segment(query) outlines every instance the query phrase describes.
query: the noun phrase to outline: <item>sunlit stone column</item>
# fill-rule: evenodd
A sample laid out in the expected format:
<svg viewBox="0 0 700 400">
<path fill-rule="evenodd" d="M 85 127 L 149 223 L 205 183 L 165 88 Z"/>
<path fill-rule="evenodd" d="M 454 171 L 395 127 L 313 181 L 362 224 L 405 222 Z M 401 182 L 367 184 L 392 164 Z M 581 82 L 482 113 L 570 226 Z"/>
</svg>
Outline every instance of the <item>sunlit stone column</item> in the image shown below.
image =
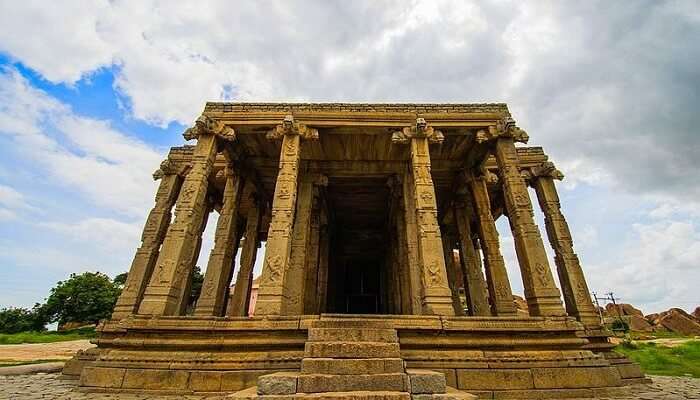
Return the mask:
<svg viewBox="0 0 700 400">
<path fill-rule="evenodd" d="M 455 205 L 455 219 L 459 234 L 459 246 L 464 275 L 466 284 L 465 291 L 467 299 L 469 314 L 473 316 L 484 316 L 491 315 L 487 297 L 487 290 L 479 255 L 476 250 L 473 243 L 470 221 L 466 208 L 467 204 L 463 202 Z"/>
<path fill-rule="evenodd" d="M 536 191 L 540 207 L 544 214 L 547 233 L 551 245 L 555 253 L 555 262 L 563 295 L 567 313 L 588 326 L 600 326 L 600 320 L 595 310 L 579 259 L 573 248 L 572 236 L 565 218 L 561 211 L 560 202 L 555 185 L 554 179 L 562 180 L 563 176 L 561 172 L 557 170 L 551 162 L 547 162 L 538 167 L 530 169 L 531 181 Z"/>
<path fill-rule="evenodd" d="M 217 136 L 224 140 L 233 140 L 235 136 L 233 130 L 218 122 L 203 116 L 197 120 L 196 125 L 186 131 L 184 135 L 187 140 L 197 138 L 197 143 L 194 149 L 190 169 L 183 183 L 176 205 L 174 222 L 169 226 L 153 273 L 139 309 L 139 314 L 162 315 L 175 315 L 179 313 L 193 266 L 193 257 L 197 250 L 197 243 L 200 238 L 205 215 L 208 211 L 207 196 L 208 182 L 217 153 Z"/>
<path fill-rule="evenodd" d="M 513 124 L 511 120 L 507 120 L 499 127 L 499 135 L 495 142 L 495 155 L 501 177 L 508 217 L 515 243 L 517 257 L 521 270 L 524 286 L 524 290 L 531 316 L 562 316 L 566 314 L 562 304 L 559 291 L 555 284 L 549 265 L 543 242 L 538 228 L 535 223 L 532 205 L 525 182 L 520 174 L 515 144 L 515 139 L 521 138 L 525 134 Z"/>
<path fill-rule="evenodd" d="M 474 200 L 474 205 L 477 218 L 478 235 L 480 240 L 484 258 L 484 266 L 492 314 L 496 316 L 510 316 L 516 314 L 511 287 L 508 278 L 506 267 L 501 253 L 499 236 L 491 210 L 491 206 L 485 177 L 475 177 L 470 179 L 469 184 Z"/>
<path fill-rule="evenodd" d="M 232 276 L 234 262 L 238 248 L 238 213 L 244 186 L 244 182 L 240 174 L 235 174 L 232 168 L 228 167 L 225 171 L 225 184 L 223 196 L 223 202 L 217 224 L 214 241 L 214 246 L 210 254 L 205 274 L 202 288 L 195 311 L 195 315 L 208 316 L 223 316 L 225 311 L 226 292 Z"/>
<path fill-rule="evenodd" d="M 443 254 L 445 261 L 448 283 L 450 289 L 453 308 L 456 316 L 460 316 L 464 315 L 464 311 L 462 307 L 459 295 L 459 288 L 461 283 L 457 281 L 457 273 L 456 269 L 461 267 L 454 263 L 453 251 L 456 241 L 453 234 L 452 234 L 445 229 L 443 229 L 442 234 Z"/>
<path fill-rule="evenodd" d="M 152 273 L 159 254 L 159 250 L 171 220 L 171 210 L 174 205 L 182 183 L 182 178 L 172 169 L 170 161 L 165 160 L 154 174 L 154 179 L 160 179 L 161 181 L 155 197 L 155 205 L 150 212 L 145 224 L 141 238 L 142 242 L 135 255 L 130 268 L 125 285 L 114 309 L 111 319 L 121 319 L 129 315 L 136 313 Z"/>
<path fill-rule="evenodd" d="M 406 128 L 402 131 L 394 134 L 391 140 L 406 140 L 410 143 L 411 165 L 412 172 L 410 175 L 413 192 L 409 194 L 413 199 L 415 208 L 420 272 L 423 289 L 421 295 L 422 314 L 454 315 L 450 290 L 448 285 L 440 231 L 437 219 L 437 208 L 434 188 L 430 170 L 429 141 L 437 143 L 444 139 L 441 133 L 428 126 L 424 119 L 418 117 L 415 127 Z M 397 137 L 403 134 L 403 138 Z"/>
<path fill-rule="evenodd" d="M 290 265 L 290 257 L 292 241 L 292 230 L 295 217 L 297 194 L 297 183 L 301 146 L 301 138 L 312 139 L 318 139 L 318 131 L 303 124 L 295 122 L 293 117 L 290 115 L 285 118 L 283 124 L 279 125 L 268 134 L 268 138 L 275 139 L 282 138 L 282 146 L 279 163 L 279 169 L 272 206 L 272 212 L 266 248 L 266 252 L 255 311 L 255 315 L 280 315 L 284 313 L 285 293 L 284 283 L 287 281 L 286 272 Z"/>
<path fill-rule="evenodd" d="M 399 216 L 397 226 L 397 232 L 400 242 L 400 248 L 403 252 L 404 256 L 403 260 L 402 276 L 406 282 L 405 286 L 407 290 L 405 294 L 406 305 L 404 313 L 411 314 L 421 314 L 422 307 L 421 303 L 422 293 L 422 288 L 421 275 L 419 267 L 419 251 L 417 241 L 416 212 L 413 185 L 413 180 L 409 171 L 401 182 L 402 186 L 402 196 L 403 200 L 402 209 L 402 215 Z"/>
<path fill-rule="evenodd" d="M 261 216 L 260 206 L 256 204 L 256 206 L 250 208 L 247 215 L 245 238 L 242 244 L 240 265 L 235 284 L 233 293 L 230 298 L 229 311 L 231 316 L 247 316 L 248 312 L 253 278 L 253 270 L 259 245 L 258 233 Z"/>
</svg>

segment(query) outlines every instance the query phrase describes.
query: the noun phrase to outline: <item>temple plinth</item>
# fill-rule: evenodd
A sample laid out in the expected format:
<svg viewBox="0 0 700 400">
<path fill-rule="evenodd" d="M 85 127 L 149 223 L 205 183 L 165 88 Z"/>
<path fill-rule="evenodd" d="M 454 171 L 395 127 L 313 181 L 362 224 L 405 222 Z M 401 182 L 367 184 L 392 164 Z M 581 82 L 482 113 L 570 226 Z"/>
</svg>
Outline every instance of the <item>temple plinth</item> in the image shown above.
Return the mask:
<svg viewBox="0 0 700 400">
<path fill-rule="evenodd" d="M 67 364 L 65 375 L 80 378 L 81 386 L 89 390 L 194 393 L 236 393 L 233 398 L 323 395 L 353 399 L 355 391 L 388 393 L 395 399 L 416 395 L 445 398 L 449 386 L 487 398 L 588 397 L 624 391 L 624 386 L 644 379 L 637 365 L 612 352 L 592 305 L 586 280 L 556 191 L 555 180 L 563 177 L 540 147 L 524 146 L 529 136 L 515 124 L 505 104 L 335 104 L 207 103 L 202 115 L 184 135 L 191 144 L 173 148 L 154 176 L 161 181 L 125 286 L 111 319 L 100 325 L 96 349 L 81 354 Z M 514 277 L 508 275 L 496 221 L 506 217 L 514 243 L 528 311 L 516 310 L 513 299 Z M 207 258 L 201 294 L 193 301 L 192 272 L 199 257 L 204 229 L 211 214 L 218 213 L 214 246 Z M 533 207 L 541 207 L 559 281 L 554 278 Z M 534 188 L 537 200 L 531 200 L 528 185 Z"/>
</svg>

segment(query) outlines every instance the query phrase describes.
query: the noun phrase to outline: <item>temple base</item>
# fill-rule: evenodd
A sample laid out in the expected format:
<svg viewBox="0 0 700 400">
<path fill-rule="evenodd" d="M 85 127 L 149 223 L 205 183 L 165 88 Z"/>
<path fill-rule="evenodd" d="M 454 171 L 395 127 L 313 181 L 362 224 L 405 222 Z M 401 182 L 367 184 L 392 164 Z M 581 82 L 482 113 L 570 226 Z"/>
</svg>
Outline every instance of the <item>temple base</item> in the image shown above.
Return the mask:
<svg viewBox="0 0 700 400">
<path fill-rule="evenodd" d="M 645 382 L 637 365 L 603 347 L 604 332 L 592 333 L 570 318 L 449 317 L 401 315 L 355 315 L 323 314 L 319 316 L 227 318 L 201 317 L 152 317 L 135 316 L 119 321 L 110 321 L 100 327 L 96 350 L 77 356 L 65 373 L 79 376 L 82 390 L 153 393 L 234 393 L 258 384 L 258 377 L 278 372 L 301 372 L 311 326 L 322 323 L 346 326 L 381 323 L 397 331 L 404 368 L 438 371 L 445 375 L 446 385 L 485 398 L 544 398 L 589 397 L 620 394 L 628 384 Z"/>
</svg>

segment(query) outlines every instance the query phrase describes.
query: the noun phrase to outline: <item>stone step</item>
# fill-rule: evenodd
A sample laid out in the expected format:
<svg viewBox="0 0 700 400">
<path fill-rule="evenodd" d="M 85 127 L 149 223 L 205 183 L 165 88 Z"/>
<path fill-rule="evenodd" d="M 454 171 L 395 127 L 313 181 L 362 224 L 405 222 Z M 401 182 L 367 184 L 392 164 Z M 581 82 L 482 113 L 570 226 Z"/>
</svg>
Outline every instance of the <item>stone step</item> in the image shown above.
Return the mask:
<svg viewBox="0 0 700 400">
<path fill-rule="evenodd" d="M 306 342 L 305 347 L 305 358 L 400 358 L 399 343 L 372 342 Z"/>
<path fill-rule="evenodd" d="M 447 386 L 446 393 L 434 394 L 412 394 L 411 396 L 412 400 L 476 400 L 478 396 Z"/>
<path fill-rule="evenodd" d="M 430 370 L 416 369 L 407 369 L 405 373 L 409 375 L 410 391 L 413 394 L 437 394 L 446 392 L 446 379 L 443 373 Z"/>
<path fill-rule="evenodd" d="M 316 374 L 304 374 L 298 376 L 297 392 L 302 393 L 337 392 L 360 391 L 392 391 L 401 392 L 408 391 L 409 386 L 408 375 L 401 373 L 394 373 L 390 374 L 374 374 L 344 375 Z"/>
<path fill-rule="evenodd" d="M 411 400 L 411 396 L 408 392 L 388 391 L 359 391 L 337 392 L 313 393 L 299 393 L 292 395 L 257 395 L 257 387 L 251 387 L 228 396 L 227 399 L 238 400 L 331 400 Z"/>
<path fill-rule="evenodd" d="M 386 342 L 393 343 L 398 342 L 398 337 L 395 329 L 384 329 L 346 328 L 310 328 L 308 332 L 308 340 L 313 342 L 326 341 L 368 342 Z"/>
<path fill-rule="evenodd" d="M 393 329 L 394 327 L 391 322 L 382 320 L 365 320 L 359 319 L 355 320 L 347 319 L 341 319 L 337 320 L 316 320 L 311 322 L 311 328 L 351 328 L 374 329 Z"/>
<path fill-rule="evenodd" d="M 355 359 L 345 358 L 306 358 L 302 360 L 301 369 L 302 373 L 338 374 L 342 375 L 353 374 L 370 374 L 399 373 L 404 372 L 403 361 L 401 358 L 359 358 Z"/>
</svg>

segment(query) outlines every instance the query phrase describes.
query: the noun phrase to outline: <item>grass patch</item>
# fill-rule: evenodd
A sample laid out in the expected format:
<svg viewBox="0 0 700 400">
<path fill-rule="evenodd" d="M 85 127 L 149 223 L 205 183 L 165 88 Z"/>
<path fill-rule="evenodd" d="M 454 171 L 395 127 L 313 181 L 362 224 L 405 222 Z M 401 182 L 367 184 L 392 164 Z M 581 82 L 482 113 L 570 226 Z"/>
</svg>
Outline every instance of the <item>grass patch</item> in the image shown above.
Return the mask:
<svg viewBox="0 0 700 400">
<path fill-rule="evenodd" d="M 32 332 L 23 332 L 12 334 L 0 334 L 0 345 L 17 344 L 49 343 L 75 340 L 88 339 L 95 337 L 95 327 L 87 327 L 68 331 L 56 332 L 58 331 Z"/>
<path fill-rule="evenodd" d="M 644 372 L 653 375 L 680 376 L 692 376 L 700 379 L 700 341 L 690 341 L 673 347 L 669 347 L 658 345 L 654 343 L 625 343 L 616 347 L 617 351 L 622 353 L 639 364 Z"/>
<path fill-rule="evenodd" d="M 0 360 L 0 367 L 8 367 L 26 365 L 39 364 L 43 363 L 56 362 L 65 362 L 65 359 L 46 359 L 42 360 L 20 361 Z"/>
</svg>

